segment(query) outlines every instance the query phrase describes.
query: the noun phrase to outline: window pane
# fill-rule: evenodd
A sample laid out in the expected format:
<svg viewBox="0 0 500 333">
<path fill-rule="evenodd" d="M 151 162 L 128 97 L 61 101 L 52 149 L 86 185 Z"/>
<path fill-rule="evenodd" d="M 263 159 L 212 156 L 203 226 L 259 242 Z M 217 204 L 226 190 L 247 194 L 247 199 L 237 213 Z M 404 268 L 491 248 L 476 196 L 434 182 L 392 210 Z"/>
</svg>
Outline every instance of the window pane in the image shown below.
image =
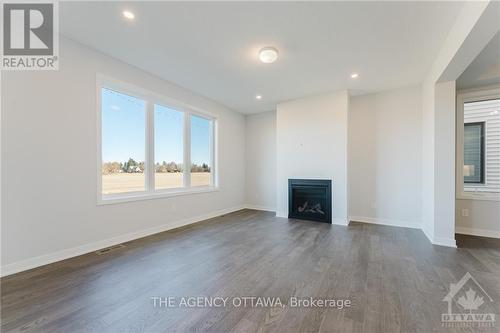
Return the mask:
<svg viewBox="0 0 500 333">
<path fill-rule="evenodd" d="M 108 194 L 141 191 L 145 191 L 144 163 L 145 159 L 145 110 L 146 102 L 137 98 L 107 89 L 102 89 L 101 94 L 102 129 L 102 194 Z"/>
<path fill-rule="evenodd" d="M 155 170 L 155 185 L 156 189 L 161 189 L 183 187 L 183 182 L 182 164 L 183 162 L 183 120 L 184 114 L 180 112 L 159 105 L 155 105 L 154 110 Z"/>
<path fill-rule="evenodd" d="M 212 121 L 197 116 L 191 115 L 191 186 L 204 186 L 211 185 L 211 151 Z"/>
<path fill-rule="evenodd" d="M 473 124 L 465 124 L 464 129 L 464 181 L 467 183 L 482 183 L 482 159 L 483 161 L 482 152 L 482 131 L 483 123 L 475 123 Z"/>
<path fill-rule="evenodd" d="M 464 165 L 463 169 L 464 179 L 464 183 L 463 188 L 465 192 L 488 193 L 500 193 L 500 99 L 486 99 L 464 103 L 464 134 L 463 138 L 464 142 L 463 150 L 464 154 Z"/>
</svg>

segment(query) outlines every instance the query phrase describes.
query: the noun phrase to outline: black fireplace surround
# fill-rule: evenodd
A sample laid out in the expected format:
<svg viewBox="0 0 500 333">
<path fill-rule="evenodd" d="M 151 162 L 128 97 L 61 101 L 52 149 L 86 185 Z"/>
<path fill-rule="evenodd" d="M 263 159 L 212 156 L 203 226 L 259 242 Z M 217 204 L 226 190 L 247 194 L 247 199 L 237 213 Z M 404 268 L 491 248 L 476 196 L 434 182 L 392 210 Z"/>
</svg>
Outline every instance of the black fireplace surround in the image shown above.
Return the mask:
<svg viewBox="0 0 500 333">
<path fill-rule="evenodd" d="M 332 203 L 331 180 L 309 179 L 288 179 L 288 186 L 289 210 L 288 217 L 292 218 L 308 220 L 330 223 L 332 222 Z"/>
</svg>

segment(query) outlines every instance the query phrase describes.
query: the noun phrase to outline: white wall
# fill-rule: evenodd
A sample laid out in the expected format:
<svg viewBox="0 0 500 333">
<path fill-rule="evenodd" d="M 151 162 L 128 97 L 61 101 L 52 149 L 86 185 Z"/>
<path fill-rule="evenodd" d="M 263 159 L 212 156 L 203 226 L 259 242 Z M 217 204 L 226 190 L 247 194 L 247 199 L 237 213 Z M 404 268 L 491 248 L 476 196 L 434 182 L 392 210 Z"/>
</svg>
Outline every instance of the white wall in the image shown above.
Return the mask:
<svg viewBox="0 0 500 333">
<path fill-rule="evenodd" d="M 1 247 L 2 273 L 6 274 L 82 252 L 93 250 L 97 247 L 165 229 L 215 214 L 239 208 L 244 202 L 245 162 L 245 123 L 244 116 L 188 91 L 121 62 L 96 52 L 63 38 L 60 45 L 60 71 L 16 72 L 2 72 L 2 222 Z M 219 153 L 220 191 L 208 193 L 109 205 L 97 206 L 96 189 L 96 72 L 172 97 L 219 115 Z"/>
<path fill-rule="evenodd" d="M 456 247 L 454 222 L 455 218 L 455 185 L 454 181 L 455 177 L 455 81 L 443 82 L 436 82 L 428 81 L 423 84 L 423 107 L 422 116 L 423 133 L 422 140 L 423 144 L 422 175 L 422 215 L 423 219 L 422 226 L 423 231 L 433 244 L 452 247 Z"/>
<path fill-rule="evenodd" d="M 450 199 L 455 192 L 455 186 L 449 181 L 449 177 L 455 173 L 449 153 L 455 151 L 455 137 L 450 136 L 455 114 L 450 107 L 455 100 L 454 92 L 451 92 L 451 87 L 459 76 L 497 32 L 500 25 L 498 18 L 498 10 L 500 6 L 497 2 L 481 1 L 479 2 L 466 2 L 442 47 L 435 59 L 423 83 L 422 120 L 423 131 L 422 140 L 423 157 L 422 162 L 422 204 L 423 230 L 433 244 L 455 247 L 455 231 L 451 220 L 455 213 L 455 201 Z M 444 83 L 439 88 L 436 83 Z"/>
<path fill-rule="evenodd" d="M 351 97 L 349 112 L 349 211 L 350 220 L 356 221 L 378 223 L 408 227 L 421 228 L 422 215 L 421 210 L 422 187 L 421 183 L 422 143 L 422 92 L 420 86 L 413 86 L 376 94 Z"/>
<path fill-rule="evenodd" d="M 276 210 L 276 111 L 268 112 L 250 115 L 246 115 L 246 186 L 246 201 L 247 207 L 251 208 L 274 211 Z"/>
<path fill-rule="evenodd" d="M 435 83 L 435 101 L 434 114 L 435 132 L 434 136 L 435 140 L 434 149 L 435 158 L 434 171 L 434 197 L 435 201 L 434 208 L 434 219 L 437 223 L 434 224 L 434 239 L 436 243 L 444 244 L 455 245 L 455 167 L 456 137 L 455 133 L 456 119 L 456 90 L 455 81 Z"/>
<path fill-rule="evenodd" d="M 347 224 L 348 203 L 347 188 L 347 151 L 348 109 L 349 99 L 347 91 L 343 91 L 301 99 L 279 104 L 277 110 L 277 215 L 286 217 L 288 213 L 288 178 L 297 178 L 331 179 L 333 188 L 332 205 L 332 223 Z"/>
<path fill-rule="evenodd" d="M 422 85 L 422 229 L 432 243 L 434 240 L 434 140 L 434 127 L 434 82 L 430 82 Z"/>
<path fill-rule="evenodd" d="M 456 199 L 456 233 L 476 235 L 486 237 L 493 237 L 500 238 L 500 225 L 499 221 L 500 213 L 500 202 L 497 201 L 483 200 Z M 468 209 L 468 216 L 462 216 L 462 209 Z"/>
</svg>

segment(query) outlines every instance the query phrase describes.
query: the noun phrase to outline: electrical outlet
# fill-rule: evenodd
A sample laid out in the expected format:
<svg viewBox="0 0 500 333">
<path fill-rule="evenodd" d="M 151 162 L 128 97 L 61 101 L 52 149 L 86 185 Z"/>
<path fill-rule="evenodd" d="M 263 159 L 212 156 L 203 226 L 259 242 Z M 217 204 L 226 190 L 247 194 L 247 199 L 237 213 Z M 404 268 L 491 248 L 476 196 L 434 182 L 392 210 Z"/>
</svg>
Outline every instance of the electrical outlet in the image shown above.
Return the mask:
<svg viewBox="0 0 500 333">
<path fill-rule="evenodd" d="M 469 210 L 467 209 L 462 209 L 461 212 L 462 213 L 462 217 L 468 217 L 469 215 Z"/>
</svg>

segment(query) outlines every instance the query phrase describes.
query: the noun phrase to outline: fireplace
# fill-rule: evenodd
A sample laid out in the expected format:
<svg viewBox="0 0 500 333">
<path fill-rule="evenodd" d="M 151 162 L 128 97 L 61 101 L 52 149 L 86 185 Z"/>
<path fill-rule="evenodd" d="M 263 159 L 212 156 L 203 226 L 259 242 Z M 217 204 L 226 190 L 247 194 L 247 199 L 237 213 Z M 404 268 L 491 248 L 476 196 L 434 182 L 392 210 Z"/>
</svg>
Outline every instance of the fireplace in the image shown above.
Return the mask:
<svg viewBox="0 0 500 333">
<path fill-rule="evenodd" d="M 331 223 L 331 209 L 332 205 L 331 192 L 331 180 L 305 179 L 289 179 L 288 183 L 289 199 L 289 210 L 288 217 L 293 218 L 317 221 Z"/>
</svg>

